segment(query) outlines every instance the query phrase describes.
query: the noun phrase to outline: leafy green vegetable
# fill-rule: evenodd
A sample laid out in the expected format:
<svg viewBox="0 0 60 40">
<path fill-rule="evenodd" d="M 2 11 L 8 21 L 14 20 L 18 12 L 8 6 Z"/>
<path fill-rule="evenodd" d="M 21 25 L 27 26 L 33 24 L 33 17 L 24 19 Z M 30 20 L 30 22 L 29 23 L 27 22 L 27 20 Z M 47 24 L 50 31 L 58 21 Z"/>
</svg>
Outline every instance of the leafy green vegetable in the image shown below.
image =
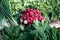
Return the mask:
<svg viewBox="0 0 60 40">
<path fill-rule="evenodd" d="M 1 0 L 0 3 L 1 7 L 0 5 L 0 14 L 2 14 L 1 18 L 2 17 L 3 17 L 7 18 L 10 24 L 13 25 L 17 25 L 17 23 L 14 19 L 10 11 L 9 0 Z"/>
<path fill-rule="evenodd" d="M 2 37 L 5 38 L 3 35 L 6 35 L 7 37 L 6 39 L 9 39 L 9 40 L 59 40 L 59 35 L 60 35 L 59 33 L 59 31 L 57 31 L 57 29 L 55 27 L 52 28 L 48 24 L 44 24 L 42 25 L 42 23 L 37 20 L 33 22 L 31 25 L 28 25 L 25 27 L 23 25 L 20 25 L 20 26 L 12 26 L 8 28 L 6 26 L 3 31 L 0 32 L 2 33 Z M 24 27 L 24 30 L 23 30 L 23 27 Z M 58 32 L 58 33 L 57 33 Z M 4 39 L 3 40 L 4 40 Z"/>
</svg>

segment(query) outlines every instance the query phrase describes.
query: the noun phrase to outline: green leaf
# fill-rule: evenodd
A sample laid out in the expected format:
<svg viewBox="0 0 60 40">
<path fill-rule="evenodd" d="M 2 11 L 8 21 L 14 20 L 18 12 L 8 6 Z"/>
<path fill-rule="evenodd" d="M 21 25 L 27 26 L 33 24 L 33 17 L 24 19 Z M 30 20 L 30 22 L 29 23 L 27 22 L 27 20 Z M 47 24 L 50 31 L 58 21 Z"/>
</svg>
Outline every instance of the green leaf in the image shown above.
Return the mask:
<svg viewBox="0 0 60 40">
<path fill-rule="evenodd" d="M 20 29 L 23 31 L 24 30 L 24 26 L 22 25 L 20 25 Z"/>
<path fill-rule="evenodd" d="M 4 34 L 3 37 L 2 35 L 3 40 L 9 40 L 10 39 L 9 36 L 8 36 Z"/>
<path fill-rule="evenodd" d="M 0 4 L 1 2 L 0 11 L 1 9 L 1 14 L 3 14 L 3 17 L 7 18 L 11 25 L 17 25 L 17 23 L 14 19 L 10 11 L 9 0 L 1 0 Z"/>
<path fill-rule="evenodd" d="M 12 30 L 9 28 L 5 27 L 4 30 L 7 34 L 10 38 L 12 34 Z"/>
</svg>

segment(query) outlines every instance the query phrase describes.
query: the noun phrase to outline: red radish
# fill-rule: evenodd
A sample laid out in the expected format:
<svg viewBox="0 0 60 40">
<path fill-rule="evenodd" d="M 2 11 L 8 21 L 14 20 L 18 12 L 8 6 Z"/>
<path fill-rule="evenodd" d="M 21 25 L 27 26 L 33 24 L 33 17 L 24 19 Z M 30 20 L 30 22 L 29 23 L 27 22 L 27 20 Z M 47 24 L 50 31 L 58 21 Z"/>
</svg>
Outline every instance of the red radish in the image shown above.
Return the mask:
<svg viewBox="0 0 60 40">
<path fill-rule="evenodd" d="M 23 17 L 25 21 L 26 20 L 24 23 L 27 21 L 28 23 L 25 24 L 30 24 L 31 23 L 35 20 L 38 19 L 36 20 L 42 21 L 44 19 L 41 15 L 41 11 L 39 10 L 31 9 L 27 9 L 23 11 L 24 15 Z M 22 17 L 22 15 L 19 16 Z"/>
</svg>

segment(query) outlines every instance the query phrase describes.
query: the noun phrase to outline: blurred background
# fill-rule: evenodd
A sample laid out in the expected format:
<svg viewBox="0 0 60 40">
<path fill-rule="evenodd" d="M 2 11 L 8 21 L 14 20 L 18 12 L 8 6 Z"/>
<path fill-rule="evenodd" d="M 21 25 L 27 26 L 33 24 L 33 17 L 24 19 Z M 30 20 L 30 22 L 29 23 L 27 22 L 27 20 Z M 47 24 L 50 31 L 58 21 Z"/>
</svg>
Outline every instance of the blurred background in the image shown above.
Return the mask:
<svg viewBox="0 0 60 40">
<path fill-rule="evenodd" d="M 23 10 L 27 8 L 33 8 L 33 9 L 38 9 L 41 10 L 42 13 L 42 16 L 45 18 L 45 23 L 49 23 L 50 25 L 56 25 L 56 24 L 59 24 L 60 25 L 60 21 L 59 21 L 60 20 L 60 0 L 0 0 L 0 29 L 3 29 L 3 26 L 6 26 L 9 27 L 10 25 L 18 25 L 17 19 L 20 13 L 22 13 Z M 51 23 L 51 24 L 50 23 Z M 55 23 L 55 24 L 54 24 Z"/>
</svg>

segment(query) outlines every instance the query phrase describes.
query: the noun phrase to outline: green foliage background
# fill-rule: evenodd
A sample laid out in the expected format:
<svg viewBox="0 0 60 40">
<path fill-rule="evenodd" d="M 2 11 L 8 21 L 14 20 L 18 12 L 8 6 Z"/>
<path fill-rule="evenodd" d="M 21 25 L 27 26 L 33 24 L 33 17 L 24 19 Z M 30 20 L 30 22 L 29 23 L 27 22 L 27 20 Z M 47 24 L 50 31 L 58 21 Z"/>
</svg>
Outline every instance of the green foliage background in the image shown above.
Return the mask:
<svg viewBox="0 0 60 40">
<path fill-rule="evenodd" d="M 36 22 L 35 20 L 32 24 L 25 27 L 23 25 L 17 26 L 12 26 L 8 28 L 9 27 L 5 27 L 2 31 L 1 29 L 1 32 L 3 40 L 56 40 L 60 40 L 60 36 L 59 38 L 58 35 L 60 35 L 60 33 L 57 35 L 57 33 L 58 31 L 59 33 L 60 31 L 55 30 L 57 29 L 55 27 L 51 28 L 50 27 L 48 24 L 43 24 L 40 22 L 36 20 Z M 58 39 L 56 38 L 58 37 Z"/>
<path fill-rule="evenodd" d="M 46 20 L 50 21 L 54 21 L 59 20 L 60 16 L 60 7 L 59 9 L 60 5 L 60 0 L 21 0 L 19 1 L 15 2 L 17 1 L 13 2 L 15 1 L 11 1 L 11 6 L 12 4 L 11 8 L 13 9 L 11 9 L 13 13 L 13 14 L 17 14 L 15 12 L 19 11 L 19 9 L 22 9 L 23 10 L 28 7 L 31 8 L 33 8 L 41 10 L 43 14 L 46 19 Z"/>
<path fill-rule="evenodd" d="M 59 9 L 60 5 L 60 0 L 0 0 L 0 22 L 3 18 L 4 19 L 8 22 L 10 23 L 11 27 L 7 28 L 6 26 L 3 30 L 0 31 L 2 34 L 3 40 L 60 40 L 60 35 L 59 37 L 60 33 L 60 30 L 58 30 L 55 28 L 49 28 L 51 27 L 47 24 L 45 23 L 47 22 L 48 23 L 50 21 L 54 21 L 59 20 L 60 16 L 60 7 Z M 22 13 L 23 10 L 27 8 L 31 8 L 38 9 L 42 11 L 42 15 L 45 17 L 45 21 L 47 21 L 43 24 L 38 22 L 38 21 L 33 22 L 32 25 L 27 26 L 27 28 L 23 28 L 25 27 L 22 25 L 16 26 L 18 25 L 17 20 L 18 17 L 20 13 Z M 13 26 L 12 27 L 12 25 L 13 25 Z"/>
<path fill-rule="evenodd" d="M 42 15 L 44 16 L 47 23 L 53 21 L 55 21 L 60 20 L 60 7 L 59 9 L 60 5 L 60 0 L 0 0 L 0 20 L 1 20 L 6 17 L 11 25 L 18 25 L 16 21 L 17 21 L 17 17 L 18 17 L 20 13 L 22 13 L 23 10 L 27 8 L 31 8 L 38 9 L 42 11 Z M 14 16 L 14 17 L 13 18 L 13 16 Z M 12 23 L 12 21 L 13 21 L 13 22 Z"/>
</svg>

